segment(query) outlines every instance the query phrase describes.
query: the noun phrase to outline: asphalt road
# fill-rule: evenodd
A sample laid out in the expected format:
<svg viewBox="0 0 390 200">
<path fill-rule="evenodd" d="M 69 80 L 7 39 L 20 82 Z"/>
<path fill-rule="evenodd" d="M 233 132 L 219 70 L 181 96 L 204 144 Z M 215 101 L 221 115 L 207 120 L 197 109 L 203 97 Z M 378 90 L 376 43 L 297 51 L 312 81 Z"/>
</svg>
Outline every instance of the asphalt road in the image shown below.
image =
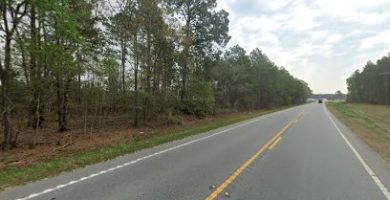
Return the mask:
<svg viewBox="0 0 390 200">
<path fill-rule="evenodd" d="M 0 200 L 24 199 L 61 200 L 120 200 L 143 199 L 149 200 L 198 199 L 250 199 L 273 200 L 390 200 L 390 167 L 329 113 L 322 104 L 308 104 L 264 116 L 195 136 L 131 154 L 106 162 L 94 165 L 58 176 L 22 186 L 8 189 L 0 194 Z"/>
</svg>

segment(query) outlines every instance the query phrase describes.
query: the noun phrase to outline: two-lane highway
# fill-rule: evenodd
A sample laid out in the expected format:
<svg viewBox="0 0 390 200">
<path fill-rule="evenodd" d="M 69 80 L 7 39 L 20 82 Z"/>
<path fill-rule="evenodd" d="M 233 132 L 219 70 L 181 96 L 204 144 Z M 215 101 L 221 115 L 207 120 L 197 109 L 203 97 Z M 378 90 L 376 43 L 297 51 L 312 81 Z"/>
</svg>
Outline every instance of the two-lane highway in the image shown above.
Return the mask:
<svg viewBox="0 0 390 200">
<path fill-rule="evenodd" d="M 322 104 L 310 104 L 296 107 L 202 134 L 131 154 L 106 162 L 19 187 L 12 188 L 0 193 L 0 200 L 26 199 L 61 200 L 85 200 L 174 199 L 238 199 L 291 200 L 336 199 L 350 200 L 390 200 L 387 183 L 380 178 L 344 135 Z"/>
</svg>

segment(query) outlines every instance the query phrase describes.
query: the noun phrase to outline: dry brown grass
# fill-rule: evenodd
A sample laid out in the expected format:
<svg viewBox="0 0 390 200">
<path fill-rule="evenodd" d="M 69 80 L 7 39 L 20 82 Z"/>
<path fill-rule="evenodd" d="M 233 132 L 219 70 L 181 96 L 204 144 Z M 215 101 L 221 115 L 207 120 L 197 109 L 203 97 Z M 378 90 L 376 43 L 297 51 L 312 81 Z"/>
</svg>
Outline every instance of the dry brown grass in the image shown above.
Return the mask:
<svg viewBox="0 0 390 200">
<path fill-rule="evenodd" d="M 349 127 L 361 138 L 373 149 L 381 155 L 383 159 L 390 163 L 390 110 L 384 106 L 377 105 L 359 104 L 335 103 L 327 103 L 328 107 L 332 113 Z"/>
<path fill-rule="evenodd" d="M 176 116 L 180 119 L 180 123 L 168 125 L 164 123 L 156 122 L 145 124 L 139 128 L 135 128 L 129 125 L 128 121 L 123 122 L 119 120 L 114 120 L 115 117 L 105 119 L 106 122 L 112 122 L 105 128 L 96 128 L 90 129 L 89 125 L 87 131 L 74 125 L 68 132 L 62 133 L 56 132 L 56 123 L 47 123 L 46 128 L 35 131 L 27 126 L 25 122 L 17 122 L 15 129 L 18 135 L 17 147 L 9 151 L 0 151 L 0 170 L 10 168 L 25 166 L 35 163 L 48 161 L 70 155 L 80 152 L 89 151 L 106 147 L 116 146 L 129 143 L 136 139 L 140 140 L 155 136 L 162 135 L 215 123 L 243 118 L 243 119 L 268 112 L 263 110 L 252 112 L 233 112 L 221 114 L 217 116 L 211 116 L 201 119 L 191 116 Z M 3 134 L 0 134 L 0 141 L 2 141 Z"/>
<path fill-rule="evenodd" d="M 46 128 L 35 131 L 20 122 L 17 128 L 18 136 L 17 148 L 7 151 L 0 151 L 0 170 L 11 167 L 15 167 L 26 166 L 33 163 L 45 161 L 79 152 L 97 149 L 104 147 L 119 145 L 127 143 L 136 138 L 145 138 L 157 135 L 164 134 L 213 121 L 220 118 L 232 117 L 244 114 L 245 113 L 231 113 L 214 117 L 209 117 L 202 119 L 189 116 L 183 116 L 180 124 L 168 126 L 162 125 L 158 123 L 151 123 L 139 128 L 135 128 L 125 124 L 116 122 L 118 124 L 107 128 L 99 128 L 89 129 L 86 131 L 82 128 L 73 128 L 69 131 L 64 133 L 58 133 L 55 128 L 55 124 L 51 124 Z M 0 139 L 2 142 L 2 134 Z M 106 121 L 110 121 L 108 118 Z"/>
</svg>

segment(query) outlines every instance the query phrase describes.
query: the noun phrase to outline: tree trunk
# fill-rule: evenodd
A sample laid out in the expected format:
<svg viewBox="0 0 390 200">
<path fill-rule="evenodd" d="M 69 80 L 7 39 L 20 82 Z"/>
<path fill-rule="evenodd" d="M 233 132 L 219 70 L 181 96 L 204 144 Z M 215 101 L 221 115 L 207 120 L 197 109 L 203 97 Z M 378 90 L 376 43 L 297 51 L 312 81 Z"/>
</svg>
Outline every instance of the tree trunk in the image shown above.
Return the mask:
<svg viewBox="0 0 390 200">
<path fill-rule="evenodd" d="M 135 90 L 134 99 L 135 112 L 134 121 L 134 126 L 137 127 L 138 127 L 138 110 L 139 112 L 138 103 L 138 69 L 139 65 L 138 50 L 138 44 L 137 31 L 134 36 L 134 55 L 135 59 L 134 80 L 134 92 Z"/>
<path fill-rule="evenodd" d="M 149 95 L 151 92 L 151 81 L 152 69 L 151 46 L 151 38 L 150 23 L 149 26 L 147 28 L 147 36 L 146 40 L 147 44 L 146 64 L 146 90 Z"/>
<path fill-rule="evenodd" d="M 184 44 L 183 57 L 184 55 L 182 74 L 182 82 L 181 101 L 182 103 L 186 101 L 187 99 L 187 89 L 188 69 L 188 62 L 190 55 L 190 47 L 192 43 L 191 40 L 191 34 L 190 30 L 191 22 L 191 12 L 190 3 L 188 0 L 187 5 L 187 9 L 186 28 L 186 32 Z"/>
<path fill-rule="evenodd" d="M 77 101 L 80 106 L 82 102 L 81 100 L 82 98 L 81 99 L 82 93 L 82 88 L 81 90 L 82 85 L 81 80 L 81 66 L 79 63 L 78 68 L 79 66 L 78 78 L 77 76 L 78 86 L 78 92 Z"/>
<path fill-rule="evenodd" d="M 67 125 L 67 91 L 68 86 L 67 86 L 69 81 L 65 81 L 67 82 L 64 85 L 64 81 L 62 76 L 58 73 L 57 74 L 57 85 L 56 83 L 57 89 L 57 96 L 58 116 L 58 132 L 64 132 L 68 130 Z"/>
<path fill-rule="evenodd" d="M 30 87 L 30 76 L 26 56 L 26 48 L 24 44 L 23 43 L 23 38 L 18 30 L 16 30 L 17 37 L 19 41 L 18 43 L 17 43 L 20 49 L 20 52 L 22 60 L 23 75 L 25 79 L 27 87 Z"/>
<path fill-rule="evenodd" d="M 185 58 L 183 59 L 185 59 L 183 64 L 182 75 L 182 86 L 181 97 L 181 101 L 182 103 L 186 101 L 187 91 L 186 93 L 187 83 L 187 73 L 188 69 L 187 62 L 187 51 L 185 48 L 184 52 Z"/>
<path fill-rule="evenodd" d="M 14 147 L 16 142 L 16 137 L 15 137 L 12 129 L 11 114 L 11 105 L 12 103 L 10 97 L 10 93 L 9 89 L 10 85 L 9 81 L 10 77 L 11 69 L 11 37 L 10 35 L 6 33 L 5 46 L 4 70 L 2 70 L 2 74 L 1 78 L 2 84 L 2 91 L 3 113 L 4 136 L 3 146 L 2 144 L 3 151 L 4 150 L 8 150 Z"/>
<path fill-rule="evenodd" d="M 127 55 L 126 44 L 124 40 L 125 39 L 122 39 L 121 44 L 121 57 L 122 73 L 122 93 L 125 94 L 126 88 L 125 74 L 126 56 Z"/>
<path fill-rule="evenodd" d="M 153 71 L 153 95 L 155 95 L 159 92 L 160 80 L 160 76 L 162 75 L 162 71 L 161 68 L 162 62 L 158 67 L 159 58 L 157 52 L 154 53 Z"/>
</svg>

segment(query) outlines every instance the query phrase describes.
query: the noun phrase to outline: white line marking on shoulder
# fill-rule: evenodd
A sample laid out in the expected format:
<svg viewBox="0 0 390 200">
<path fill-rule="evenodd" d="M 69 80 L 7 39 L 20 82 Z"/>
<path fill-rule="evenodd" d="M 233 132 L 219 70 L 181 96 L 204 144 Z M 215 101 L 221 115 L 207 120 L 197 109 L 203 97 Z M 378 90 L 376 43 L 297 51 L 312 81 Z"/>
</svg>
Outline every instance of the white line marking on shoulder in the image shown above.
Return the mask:
<svg viewBox="0 0 390 200">
<path fill-rule="evenodd" d="M 210 138 L 240 127 L 259 121 L 265 119 L 274 115 L 282 113 L 301 107 L 301 106 L 297 107 L 294 107 L 284 110 L 264 115 L 249 121 L 221 131 L 210 135 L 193 140 L 173 147 L 142 157 L 105 170 L 83 177 L 79 178 L 80 179 L 70 181 L 67 183 L 58 185 L 54 187 L 46 189 L 40 192 L 31 194 L 25 197 L 16 199 L 17 200 L 29 200 L 34 198 L 54 191 L 59 190 L 74 184 L 91 179 L 92 178 L 124 167 L 129 166 L 149 158 L 151 158 L 161 154 L 181 148 L 200 141 L 205 140 Z"/>
<path fill-rule="evenodd" d="M 329 113 L 329 112 L 325 106 L 325 104 L 323 107 L 325 111 L 325 112 L 332 123 L 346 143 L 363 166 L 367 173 L 368 173 L 379 188 L 383 194 L 387 199 L 388 200 L 390 200 L 390 194 L 386 187 L 384 185 L 380 180 L 373 170 L 371 169 L 351 143 L 342 132 L 336 123 L 332 118 Z"/>
</svg>

